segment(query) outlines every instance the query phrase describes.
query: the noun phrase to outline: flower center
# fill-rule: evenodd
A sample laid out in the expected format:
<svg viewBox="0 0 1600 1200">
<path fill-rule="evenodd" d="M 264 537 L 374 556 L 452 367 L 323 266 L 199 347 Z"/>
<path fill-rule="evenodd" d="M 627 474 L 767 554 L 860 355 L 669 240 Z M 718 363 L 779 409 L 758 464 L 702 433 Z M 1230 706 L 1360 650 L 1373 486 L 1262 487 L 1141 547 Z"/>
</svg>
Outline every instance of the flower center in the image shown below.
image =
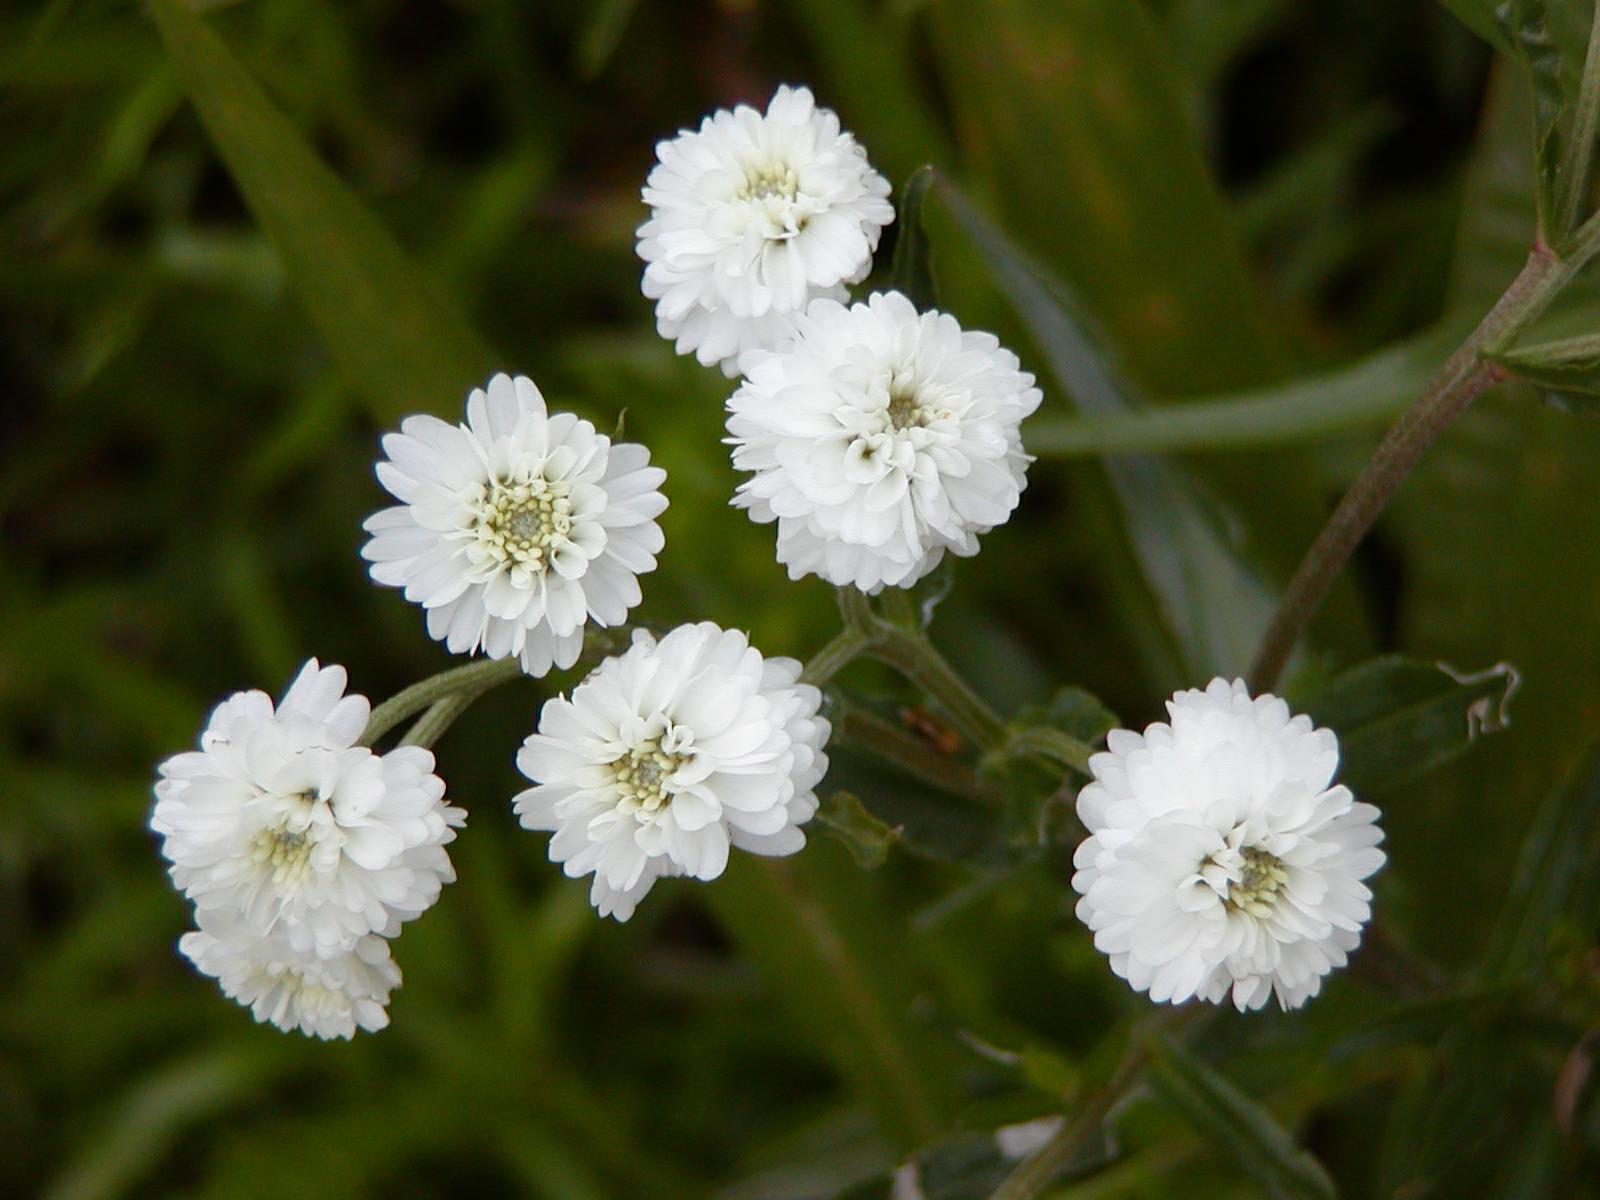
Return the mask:
<svg viewBox="0 0 1600 1200">
<path fill-rule="evenodd" d="M 619 792 L 621 805 L 643 815 L 654 815 L 670 807 L 672 796 L 667 780 L 689 758 L 689 754 L 663 750 L 660 738 L 654 738 L 633 747 L 610 764 L 614 783 Z"/>
<path fill-rule="evenodd" d="M 474 533 L 478 544 L 498 564 L 520 568 L 536 576 L 547 570 L 551 552 L 566 541 L 573 524 L 569 484 L 536 477 L 525 483 L 511 484 L 496 482 L 476 519 Z"/>
<path fill-rule="evenodd" d="M 1249 847 L 1240 852 L 1243 865 L 1240 879 L 1230 885 L 1223 904 L 1231 911 L 1242 911 L 1254 917 L 1263 918 L 1271 915 L 1277 894 L 1288 880 L 1288 874 L 1281 860 L 1269 852 L 1255 847 Z"/>
<path fill-rule="evenodd" d="M 915 388 L 898 380 L 891 386 L 887 411 L 891 426 L 897 431 L 926 426 L 931 415 L 927 406 L 922 403 Z"/>
<path fill-rule="evenodd" d="M 793 202 L 798 192 L 798 179 L 793 169 L 781 161 L 770 161 L 764 164 L 747 166 L 744 183 L 735 195 L 740 200 L 760 202 L 775 198 Z"/>
<path fill-rule="evenodd" d="M 311 810 L 319 800 L 313 793 L 301 793 L 291 798 L 290 809 L 277 824 L 261 829 L 251 841 L 251 854 L 276 886 L 287 889 L 297 887 L 309 872 L 311 855 L 315 845 L 310 820 Z"/>
</svg>

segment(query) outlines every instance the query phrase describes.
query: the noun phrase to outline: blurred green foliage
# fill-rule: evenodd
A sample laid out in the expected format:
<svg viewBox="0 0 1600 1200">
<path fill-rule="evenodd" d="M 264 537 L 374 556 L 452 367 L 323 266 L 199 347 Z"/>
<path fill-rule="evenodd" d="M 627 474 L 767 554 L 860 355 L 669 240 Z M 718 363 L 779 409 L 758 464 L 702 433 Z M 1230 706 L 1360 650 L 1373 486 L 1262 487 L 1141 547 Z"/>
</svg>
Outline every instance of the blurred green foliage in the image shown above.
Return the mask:
<svg viewBox="0 0 1600 1200">
<path fill-rule="evenodd" d="M 1092 738 L 1077 692 L 1099 695 L 1127 724 L 1199 671 L 1241 669 L 1268 592 L 1282 581 L 1377 433 L 1521 266 L 1534 230 L 1537 186 L 1529 97 L 1520 76 L 1430 0 L 66 0 L 0 9 L 0 1195 L 282 1197 L 528 1196 L 579 1199 L 888 1196 L 888 1174 L 911 1152 L 925 1195 L 986 1196 L 1004 1168 L 989 1130 L 1074 1105 L 1108 1070 L 1146 1006 L 1108 971 L 1071 915 L 1070 838 L 1038 763 L 1001 763 L 962 795 L 850 751 L 829 786 L 861 798 L 838 823 L 872 837 L 881 868 L 825 834 L 775 870 L 740 861 L 715 887 L 659 887 L 628 926 L 595 921 L 580 885 L 544 862 L 542 841 L 515 829 L 512 754 L 541 698 L 570 679 L 518 684 L 484 699 L 438 748 L 453 794 L 472 814 L 455 852 L 461 881 L 396 946 L 406 977 L 392 1028 L 350 1044 L 323 1045 L 257 1027 L 175 957 L 185 919 L 145 829 L 152 764 L 191 742 L 208 706 L 239 687 L 281 688 L 302 656 L 349 665 L 355 686 L 376 697 L 447 665 L 398 595 L 369 586 L 357 557 L 360 519 L 382 502 L 370 470 L 378 434 L 401 413 L 458 411 L 463 391 L 496 365 L 534 375 L 557 403 L 611 428 L 623 415 L 669 473 L 663 568 L 647 580 L 642 618 L 663 625 L 702 617 L 750 630 L 766 651 L 804 656 L 833 632 L 828 589 L 787 583 L 769 532 L 727 508 L 735 479 L 721 446 L 725 382 L 654 337 L 631 233 L 654 140 L 781 80 L 810 82 L 899 183 L 924 162 L 970 197 L 969 219 L 936 186 L 923 213 L 941 305 L 1020 349 L 1048 389 L 1039 425 L 1081 440 L 1074 459 L 1042 458 L 1017 518 L 957 567 L 932 635 L 1004 714 L 1028 710 Z M 1392 863 L 1378 881 L 1382 935 L 1322 998 L 1292 1017 L 1220 1015 L 1166 1100 L 1141 1096 L 1121 1115 L 1120 1145 L 1076 1166 L 1062 1198 L 1261 1195 L 1252 1179 L 1321 1187 L 1262 1106 L 1318 1157 L 1344 1197 L 1585 1197 L 1599 1195 L 1600 1113 L 1586 1081 L 1600 1019 L 1600 788 L 1587 749 L 1600 730 L 1600 430 L 1509 386 L 1490 395 L 1434 451 L 1358 559 L 1289 683 L 1291 695 L 1331 706 L 1344 668 L 1383 652 L 1522 672 L 1509 730 L 1382 795 Z M 1415 737 L 1465 739 L 1464 713 L 1440 702 L 1440 673 L 1389 664 L 1385 681 Z M 877 667 L 844 676 L 865 719 L 927 748 L 918 699 Z M 1182 460 L 1084 455 L 1105 420 L 1170 416 Z M 1170 1094 L 1226 1105 L 1257 1149 L 1218 1151 Z M 1064 350 L 1022 286 L 1072 296 L 1071 328 L 1112 360 Z M 1499 38 L 1489 4 L 1452 0 L 1480 33 Z M 1463 683 L 1451 704 L 1500 694 Z"/>
</svg>

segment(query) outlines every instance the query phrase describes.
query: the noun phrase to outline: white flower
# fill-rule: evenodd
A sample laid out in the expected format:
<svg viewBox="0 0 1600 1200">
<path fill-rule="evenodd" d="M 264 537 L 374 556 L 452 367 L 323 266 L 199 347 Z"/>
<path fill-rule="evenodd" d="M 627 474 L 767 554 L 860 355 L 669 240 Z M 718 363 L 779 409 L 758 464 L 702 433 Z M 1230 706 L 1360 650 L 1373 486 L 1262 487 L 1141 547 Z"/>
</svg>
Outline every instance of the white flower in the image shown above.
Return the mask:
<svg viewBox="0 0 1600 1200">
<path fill-rule="evenodd" d="M 649 465 L 649 451 L 637 444 L 615 443 L 572 414 L 548 415 L 543 397 L 530 379 L 500 374 L 468 397 L 465 425 L 453 425 L 430 416 L 412 416 L 382 442 L 389 461 L 377 464 L 378 479 L 402 504 L 375 513 L 363 526 L 373 536 L 362 550 L 374 581 L 405 589 L 405 597 L 427 609 L 427 632 L 457 654 L 483 650 L 494 659 L 520 654 L 525 671 L 536 676 L 574 664 L 581 650 L 584 624 L 619 625 L 641 598 L 637 575 L 653 570 L 664 539 L 655 519 L 668 505 L 660 490 L 666 473 Z"/>
<path fill-rule="evenodd" d="M 830 110 L 817 108 L 809 88 L 781 86 L 762 115 L 746 105 L 712 114 L 698 128 L 662 142 L 642 196 L 653 214 L 638 230 L 638 254 L 646 263 L 642 291 L 656 303 L 657 328 L 683 354 L 693 352 L 704 366 L 719 363 L 731 378 L 742 350 L 778 345 L 792 335 L 796 319 L 813 297 L 847 298 L 846 286 L 866 278 L 883 227 L 893 220 L 889 183 L 869 165 L 866 154 Z"/>
<path fill-rule="evenodd" d="M 1340 758 L 1336 736 L 1269 694 L 1252 699 L 1243 682 L 1218 679 L 1203 690 L 1180 691 L 1167 704 L 1172 723 L 1153 723 L 1141 734 L 1116 729 L 1108 737 L 1108 751 L 1089 760 L 1095 780 L 1078 794 L 1078 815 L 1091 834 L 1075 852 L 1077 911 L 1117 975 L 1158 1002 L 1179 1003 L 1195 996 L 1217 1004 L 1230 994 L 1238 1010 L 1260 1008 L 1274 992 L 1283 1009 L 1295 1008 L 1319 992 L 1324 976 L 1346 962 L 1369 918 L 1371 893 L 1362 881 L 1384 864 L 1377 808 L 1355 801 L 1347 787 L 1331 784 Z"/>
<path fill-rule="evenodd" d="M 375 935 L 363 936 L 347 951 L 330 958 L 306 956 L 293 949 L 281 933 L 263 935 L 244 926 L 231 911 L 199 911 L 199 930 L 184 934 L 178 948 L 203 973 L 218 980 L 225 995 L 250 1008 L 257 1021 L 324 1039 L 352 1038 L 357 1028 L 374 1032 L 388 1025 L 387 1006 L 391 991 L 401 985 L 401 972 L 390 956 L 388 942 Z"/>
<path fill-rule="evenodd" d="M 360 695 L 345 696 L 346 674 L 341 666 L 322 668 L 314 658 L 305 664 L 278 706 L 261 691 L 237 692 L 214 709 L 196 752 L 180 753 L 161 764 L 151 826 L 162 838 L 172 880 L 202 911 L 227 911 L 247 930 L 279 938 L 299 954 L 333 958 L 345 954 L 370 932 L 388 936 L 433 904 L 455 873 L 445 848 L 465 818 L 463 810 L 447 805 L 431 752 L 417 747 L 400 747 L 381 756 L 357 744 L 367 722 L 370 704 Z"/>
<path fill-rule="evenodd" d="M 600 664 L 571 694 L 545 703 L 537 732 L 524 741 L 517 766 L 536 785 L 515 797 L 513 805 L 525 828 L 554 832 L 548 856 L 574 878 L 593 872 L 591 901 L 601 914 L 624 922 L 659 877 L 688 875 L 707 882 L 723 873 L 731 846 L 769 857 L 793 854 L 806 844 L 801 827 L 818 809 L 813 790 L 826 771 L 829 723 L 818 715 L 821 697 L 817 688 L 798 682 L 801 664 L 789 658 L 764 658 L 742 633 L 703 623 L 678 627 L 659 641 L 640 630 L 627 651 Z"/>
<path fill-rule="evenodd" d="M 1006 521 L 1019 502 L 1029 458 L 1023 452 L 1018 425 L 1037 408 L 1042 395 L 1016 358 L 987 333 L 965 332 L 952 317 L 936 312 L 918 313 L 903 295 L 890 291 L 849 307 L 819 299 L 806 310 L 793 345 L 779 352 L 752 351 L 741 361 L 747 378 L 730 400 L 727 426 L 735 468 L 752 473 L 733 501 L 760 523 L 777 522 L 777 556 L 796 580 L 808 574 L 873 593 L 885 586 L 909 586 L 934 568 L 947 550 L 963 557 L 977 553 L 977 536 Z"/>
</svg>

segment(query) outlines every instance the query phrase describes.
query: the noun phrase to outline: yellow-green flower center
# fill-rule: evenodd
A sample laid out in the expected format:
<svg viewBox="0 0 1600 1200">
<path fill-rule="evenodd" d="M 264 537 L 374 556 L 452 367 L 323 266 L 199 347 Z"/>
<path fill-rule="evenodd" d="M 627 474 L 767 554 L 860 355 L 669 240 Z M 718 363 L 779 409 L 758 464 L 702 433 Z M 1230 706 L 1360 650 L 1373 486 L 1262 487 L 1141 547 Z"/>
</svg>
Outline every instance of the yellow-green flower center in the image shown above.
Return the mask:
<svg viewBox="0 0 1600 1200">
<path fill-rule="evenodd" d="M 1239 881 L 1231 884 L 1224 903 L 1230 911 L 1241 911 L 1258 918 L 1264 918 L 1271 915 L 1277 894 L 1288 881 L 1288 873 L 1282 861 L 1274 855 L 1262 849 L 1253 847 L 1242 850 L 1243 867 Z"/>
<path fill-rule="evenodd" d="M 687 759 L 687 755 L 662 750 L 659 739 L 652 739 L 630 749 L 610 764 L 615 785 L 625 806 L 653 814 L 670 806 L 672 795 L 668 780 Z"/>
<path fill-rule="evenodd" d="M 793 201 L 798 192 L 798 178 L 793 169 L 778 160 L 761 165 L 747 167 L 744 183 L 736 194 L 738 199 L 758 202 L 776 198 Z"/>
<path fill-rule="evenodd" d="M 537 477 L 525 483 L 514 484 L 495 483 L 476 524 L 475 532 L 479 543 L 495 559 L 505 565 L 520 567 L 534 574 L 543 573 L 548 567 L 551 552 L 565 542 L 572 526 L 572 510 L 569 485 Z"/>
</svg>

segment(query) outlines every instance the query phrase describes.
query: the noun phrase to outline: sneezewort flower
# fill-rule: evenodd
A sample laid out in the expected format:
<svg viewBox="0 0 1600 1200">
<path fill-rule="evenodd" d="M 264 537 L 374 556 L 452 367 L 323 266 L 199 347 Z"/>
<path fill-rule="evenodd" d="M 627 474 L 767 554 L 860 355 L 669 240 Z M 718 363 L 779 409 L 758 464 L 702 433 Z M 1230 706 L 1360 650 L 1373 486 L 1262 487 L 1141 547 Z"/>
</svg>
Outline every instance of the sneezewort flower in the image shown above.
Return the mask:
<svg viewBox="0 0 1600 1200">
<path fill-rule="evenodd" d="M 727 427 L 735 468 L 751 473 L 734 498 L 758 523 L 777 522 L 777 556 L 795 580 L 809 574 L 874 594 L 885 586 L 908 587 L 935 567 L 947 551 L 964 557 L 977 553 L 979 536 L 1006 521 L 1019 502 L 1029 459 L 1021 447 L 1020 424 L 1042 400 L 1032 375 L 989 333 L 963 331 L 953 317 L 933 311 L 919 314 L 905 296 L 889 291 L 847 308 L 831 300 L 815 300 L 800 321 L 795 342 L 776 352 L 752 351 L 742 359 L 746 379 L 729 401 Z"/>
<path fill-rule="evenodd" d="M 524 828 L 553 832 L 548 855 L 573 878 L 592 873 L 591 901 L 601 914 L 625 922 L 659 877 L 685 875 L 707 882 L 722 874 L 732 847 L 767 856 L 792 855 L 806 844 L 802 827 L 817 810 L 814 789 L 826 771 L 829 723 L 818 714 L 821 698 L 817 688 L 798 682 L 801 664 L 789 658 L 764 658 L 742 633 L 704 623 L 679 627 L 659 640 L 640 630 L 627 651 L 602 663 L 566 697 L 546 702 L 536 732 L 526 740 L 516 760 L 520 771 L 536 784 L 513 799 Z"/>
<path fill-rule="evenodd" d="M 175 755 L 160 765 L 151 826 L 161 837 L 172 881 L 203 912 L 223 912 L 257 936 L 276 938 L 300 955 L 334 958 L 347 954 L 368 934 L 390 935 L 432 905 L 455 873 L 445 848 L 465 818 L 463 810 L 446 804 L 431 752 L 417 747 L 400 747 L 381 755 L 357 744 L 370 714 L 366 697 L 345 694 L 346 672 L 308 660 L 277 706 L 263 691 L 237 692 L 217 706 L 201 736 L 199 750 Z"/>
<path fill-rule="evenodd" d="M 831 110 L 817 107 L 809 88 L 781 86 L 763 114 L 745 105 L 711 114 L 695 131 L 686 130 L 657 146 L 657 162 L 642 193 L 652 215 L 638 230 L 638 254 L 646 264 L 642 290 L 655 303 L 658 329 L 683 354 L 694 353 L 703 365 L 719 364 L 731 378 L 742 350 L 779 345 L 793 334 L 795 321 L 810 300 L 822 295 L 844 300 L 847 286 L 866 278 L 883 227 L 894 219 L 887 181 L 871 167 L 864 151 Z"/>
<path fill-rule="evenodd" d="M 202 973 L 216 979 L 226 996 L 249 1008 L 257 1021 L 322 1039 L 352 1038 L 357 1029 L 376 1032 L 388 1024 L 387 1006 L 392 990 L 401 986 L 401 972 L 391 957 L 388 942 L 373 934 L 358 939 L 349 949 L 331 957 L 308 956 L 296 950 L 282 933 L 261 934 L 240 922 L 236 914 L 226 910 L 199 911 L 199 929 L 182 935 L 179 950 Z"/>
<path fill-rule="evenodd" d="M 362 551 L 375 581 L 398 588 L 426 610 L 428 633 L 456 653 L 483 651 L 493 659 L 519 655 L 526 672 L 536 676 L 577 661 L 588 620 L 607 627 L 622 623 L 641 597 L 637 576 L 653 570 L 664 539 L 655 518 L 666 508 L 663 471 L 649 465 L 649 451 L 636 444 L 615 442 L 572 414 L 548 414 L 543 396 L 530 379 L 500 374 L 468 398 L 465 423 L 457 426 L 430 416 L 412 416 L 382 441 L 388 460 L 377 465 L 378 479 L 402 503 L 378 512 L 364 524 L 372 536 Z"/>
<path fill-rule="evenodd" d="M 1218 679 L 1203 690 L 1180 691 L 1167 704 L 1171 723 L 1153 723 L 1141 734 L 1116 729 L 1108 737 L 1108 751 L 1090 759 L 1094 780 L 1079 793 L 1077 812 L 1090 834 L 1075 853 L 1077 912 L 1118 975 L 1156 1002 L 1180 1003 L 1194 996 L 1217 1004 L 1230 997 L 1240 1011 L 1260 1008 L 1272 994 L 1288 1010 L 1318 994 L 1325 976 L 1345 964 L 1370 916 L 1371 893 L 1363 881 L 1384 864 L 1377 810 L 1332 781 L 1340 759 L 1336 737 L 1270 694 L 1251 698 L 1243 682 Z"/>
</svg>

